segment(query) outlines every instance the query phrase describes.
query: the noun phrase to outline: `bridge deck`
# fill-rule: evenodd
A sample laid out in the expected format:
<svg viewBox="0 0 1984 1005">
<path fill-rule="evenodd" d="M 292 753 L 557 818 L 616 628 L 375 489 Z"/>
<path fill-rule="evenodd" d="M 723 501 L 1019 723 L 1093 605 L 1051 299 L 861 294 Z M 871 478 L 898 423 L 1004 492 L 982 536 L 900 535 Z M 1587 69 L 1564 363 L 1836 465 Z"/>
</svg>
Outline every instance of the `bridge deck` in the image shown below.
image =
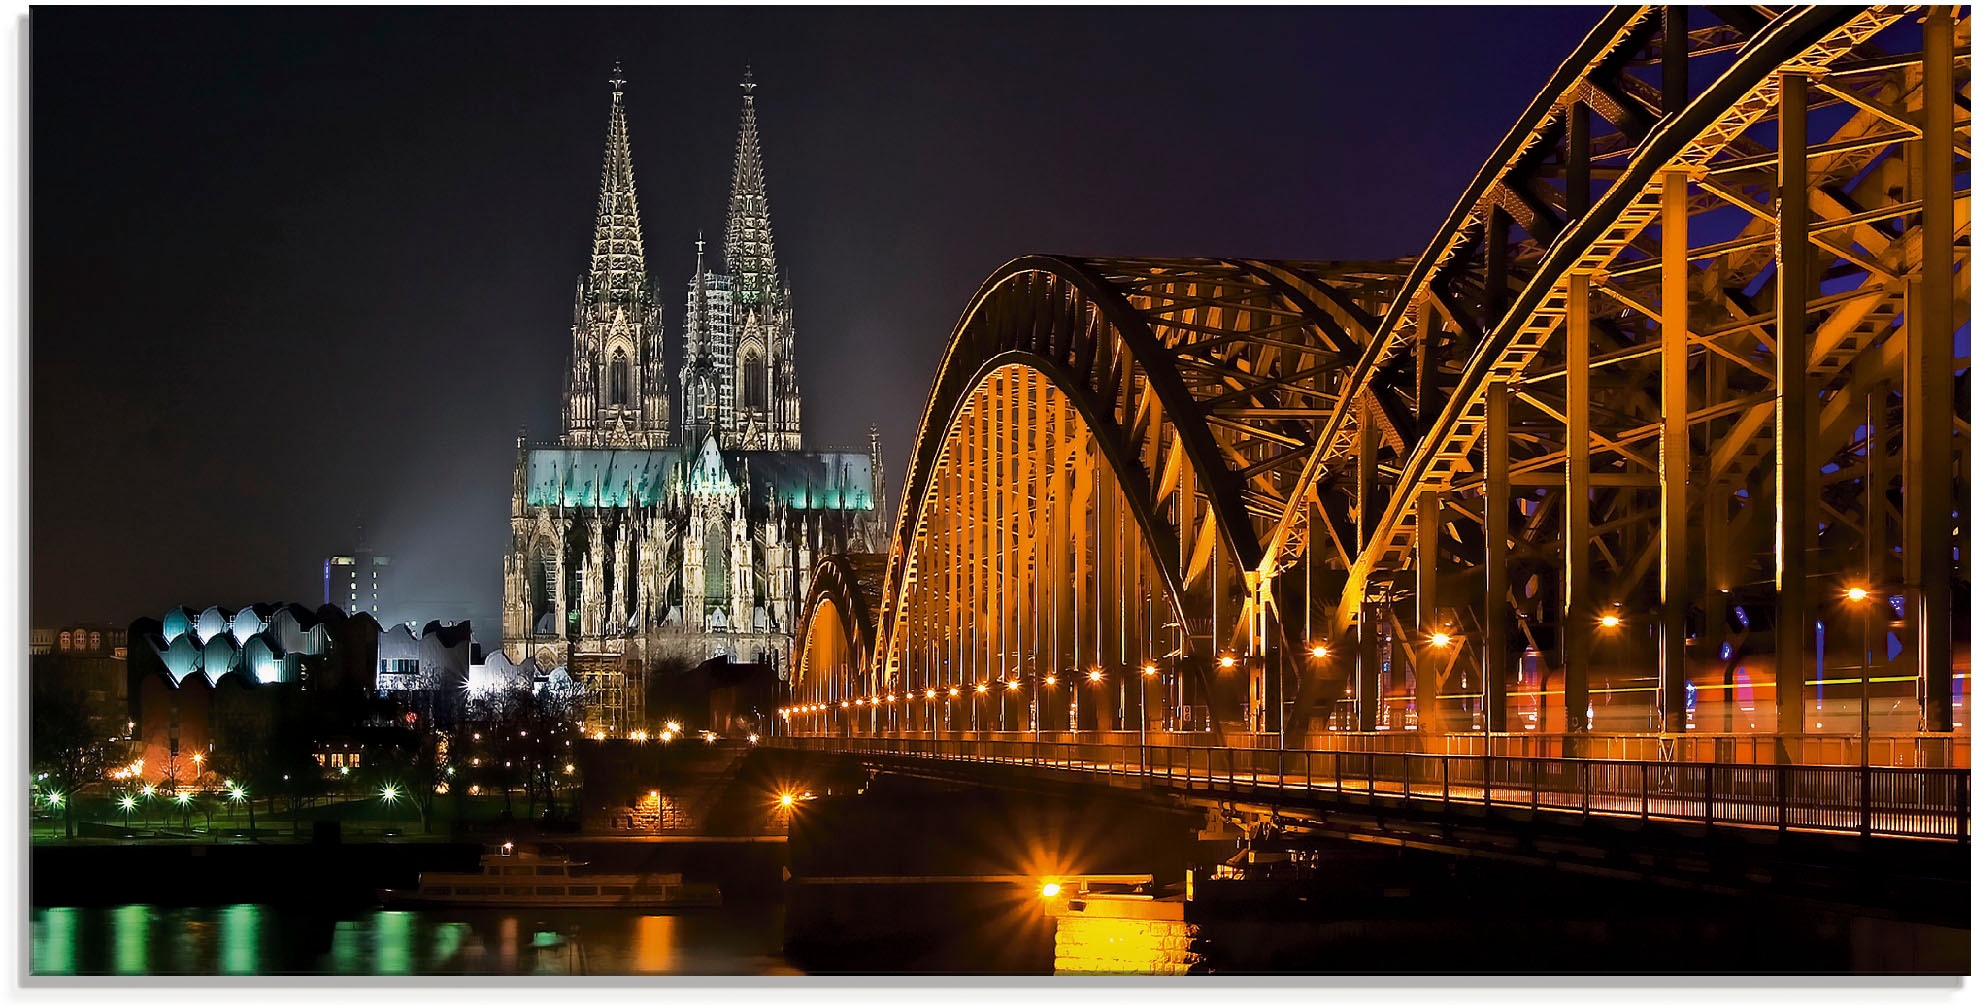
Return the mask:
<svg viewBox="0 0 1984 1005">
<path fill-rule="evenodd" d="M 1075 775 L 1141 779 L 1148 784 L 1188 792 L 1207 792 L 1259 800 L 1331 793 L 1386 797 L 1408 803 L 1522 807 L 1543 814 L 1690 822 L 1719 827 L 1762 828 L 1957 842 L 1969 841 L 1970 779 L 1966 769 L 1734 764 L 1535 757 L 1163 746 L 901 737 L 781 737 L 775 742 L 799 750 L 1029 766 Z"/>
</svg>

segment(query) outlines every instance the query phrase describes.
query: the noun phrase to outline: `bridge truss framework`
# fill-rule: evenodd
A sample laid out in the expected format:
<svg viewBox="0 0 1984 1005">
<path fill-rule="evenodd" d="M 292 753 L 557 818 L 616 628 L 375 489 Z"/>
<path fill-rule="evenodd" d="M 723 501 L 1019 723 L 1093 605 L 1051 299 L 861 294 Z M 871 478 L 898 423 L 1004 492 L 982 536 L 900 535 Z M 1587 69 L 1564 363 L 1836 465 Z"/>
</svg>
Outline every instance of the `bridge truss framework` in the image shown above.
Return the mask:
<svg viewBox="0 0 1984 1005">
<path fill-rule="evenodd" d="M 1617 7 L 1604 16 L 1524 113 L 1417 260 L 1373 263 L 1021 257 L 990 276 L 959 320 L 930 395 L 887 560 L 832 559 L 815 579 L 781 728 L 797 734 L 1210 734 L 1221 743 L 1320 744 L 1326 733 L 1765 736 L 1770 760 L 1830 758 L 1810 736 L 1883 733 L 1931 739 L 1893 755 L 1948 757 L 1967 681 L 1968 371 L 1955 340 L 1969 310 L 1969 9 L 1884 6 L 1812 8 Z"/>
</svg>

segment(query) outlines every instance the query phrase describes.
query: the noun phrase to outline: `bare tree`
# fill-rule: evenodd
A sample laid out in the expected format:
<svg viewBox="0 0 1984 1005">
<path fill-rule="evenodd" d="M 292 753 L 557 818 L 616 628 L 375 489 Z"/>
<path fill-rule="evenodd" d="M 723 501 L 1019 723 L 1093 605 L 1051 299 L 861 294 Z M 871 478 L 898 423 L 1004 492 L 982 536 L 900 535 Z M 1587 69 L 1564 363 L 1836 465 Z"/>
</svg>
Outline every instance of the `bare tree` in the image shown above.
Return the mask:
<svg viewBox="0 0 1984 1005">
<path fill-rule="evenodd" d="M 82 789 L 103 779 L 108 759 L 107 742 L 92 727 L 81 694 L 72 688 L 49 687 L 37 689 L 33 696 L 31 727 L 31 754 L 34 770 L 47 775 L 51 791 L 58 793 L 56 807 L 62 811 L 65 835 L 73 838 L 75 833 L 75 808 Z"/>
</svg>

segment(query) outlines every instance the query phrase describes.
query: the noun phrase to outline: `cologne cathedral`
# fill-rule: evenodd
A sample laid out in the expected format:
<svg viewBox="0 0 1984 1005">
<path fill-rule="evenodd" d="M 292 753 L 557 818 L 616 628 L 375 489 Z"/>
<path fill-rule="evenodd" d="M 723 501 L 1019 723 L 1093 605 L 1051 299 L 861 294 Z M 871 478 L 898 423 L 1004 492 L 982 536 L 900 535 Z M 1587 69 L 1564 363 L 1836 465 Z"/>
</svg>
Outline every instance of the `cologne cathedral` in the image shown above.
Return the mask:
<svg viewBox="0 0 1984 1005">
<path fill-rule="evenodd" d="M 671 393 L 661 297 L 648 280 L 620 76 L 615 75 L 591 263 L 576 288 L 561 435 L 554 443 L 532 443 L 520 435 L 513 488 L 512 539 L 505 563 L 503 647 L 510 659 L 566 668 L 585 694 L 586 730 L 619 734 L 645 728 L 645 680 L 649 670 L 719 659 L 775 664 L 781 674 L 818 555 L 883 550 L 887 535 L 879 441 L 871 427 L 867 452 L 804 450 L 791 291 L 777 268 L 752 83 L 747 70 L 720 269 L 708 268 L 700 238 L 689 288 L 676 395 Z"/>
</svg>

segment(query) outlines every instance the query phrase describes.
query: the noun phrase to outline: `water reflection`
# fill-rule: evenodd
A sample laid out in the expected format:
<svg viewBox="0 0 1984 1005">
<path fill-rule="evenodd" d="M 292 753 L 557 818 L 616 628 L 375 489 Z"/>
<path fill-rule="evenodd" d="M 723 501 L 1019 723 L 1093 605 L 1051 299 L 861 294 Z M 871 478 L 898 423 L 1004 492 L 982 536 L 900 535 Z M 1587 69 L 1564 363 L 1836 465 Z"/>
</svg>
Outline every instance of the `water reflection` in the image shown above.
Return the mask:
<svg viewBox="0 0 1984 1005">
<path fill-rule="evenodd" d="M 265 909 L 261 905 L 237 904 L 221 910 L 220 933 L 220 972 L 228 974 L 258 974 L 259 948 L 262 913 Z"/>
<path fill-rule="evenodd" d="M 798 974 L 781 955 L 782 915 L 780 907 L 727 907 L 720 911 L 669 915 L 597 910 L 368 911 L 338 914 L 307 913 L 251 904 L 187 909 L 131 904 L 107 908 L 44 908 L 31 913 L 31 972 L 36 975 L 99 974 L 512 974 Z"/>
<path fill-rule="evenodd" d="M 148 965 L 149 933 L 151 910 L 147 905 L 125 905 L 114 910 L 112 918 L 114 959 L 114 971 L 119 974 L 145 974 L 150 972 Z"/>
<path fill-rule="evenodd" d="M 33 972 L 58 975 L 75 973 L 78 944 L 78 909 L 64 907 L 47 909 L 36 913 L 31 924 L 31 967 Z"/>
</svg>

